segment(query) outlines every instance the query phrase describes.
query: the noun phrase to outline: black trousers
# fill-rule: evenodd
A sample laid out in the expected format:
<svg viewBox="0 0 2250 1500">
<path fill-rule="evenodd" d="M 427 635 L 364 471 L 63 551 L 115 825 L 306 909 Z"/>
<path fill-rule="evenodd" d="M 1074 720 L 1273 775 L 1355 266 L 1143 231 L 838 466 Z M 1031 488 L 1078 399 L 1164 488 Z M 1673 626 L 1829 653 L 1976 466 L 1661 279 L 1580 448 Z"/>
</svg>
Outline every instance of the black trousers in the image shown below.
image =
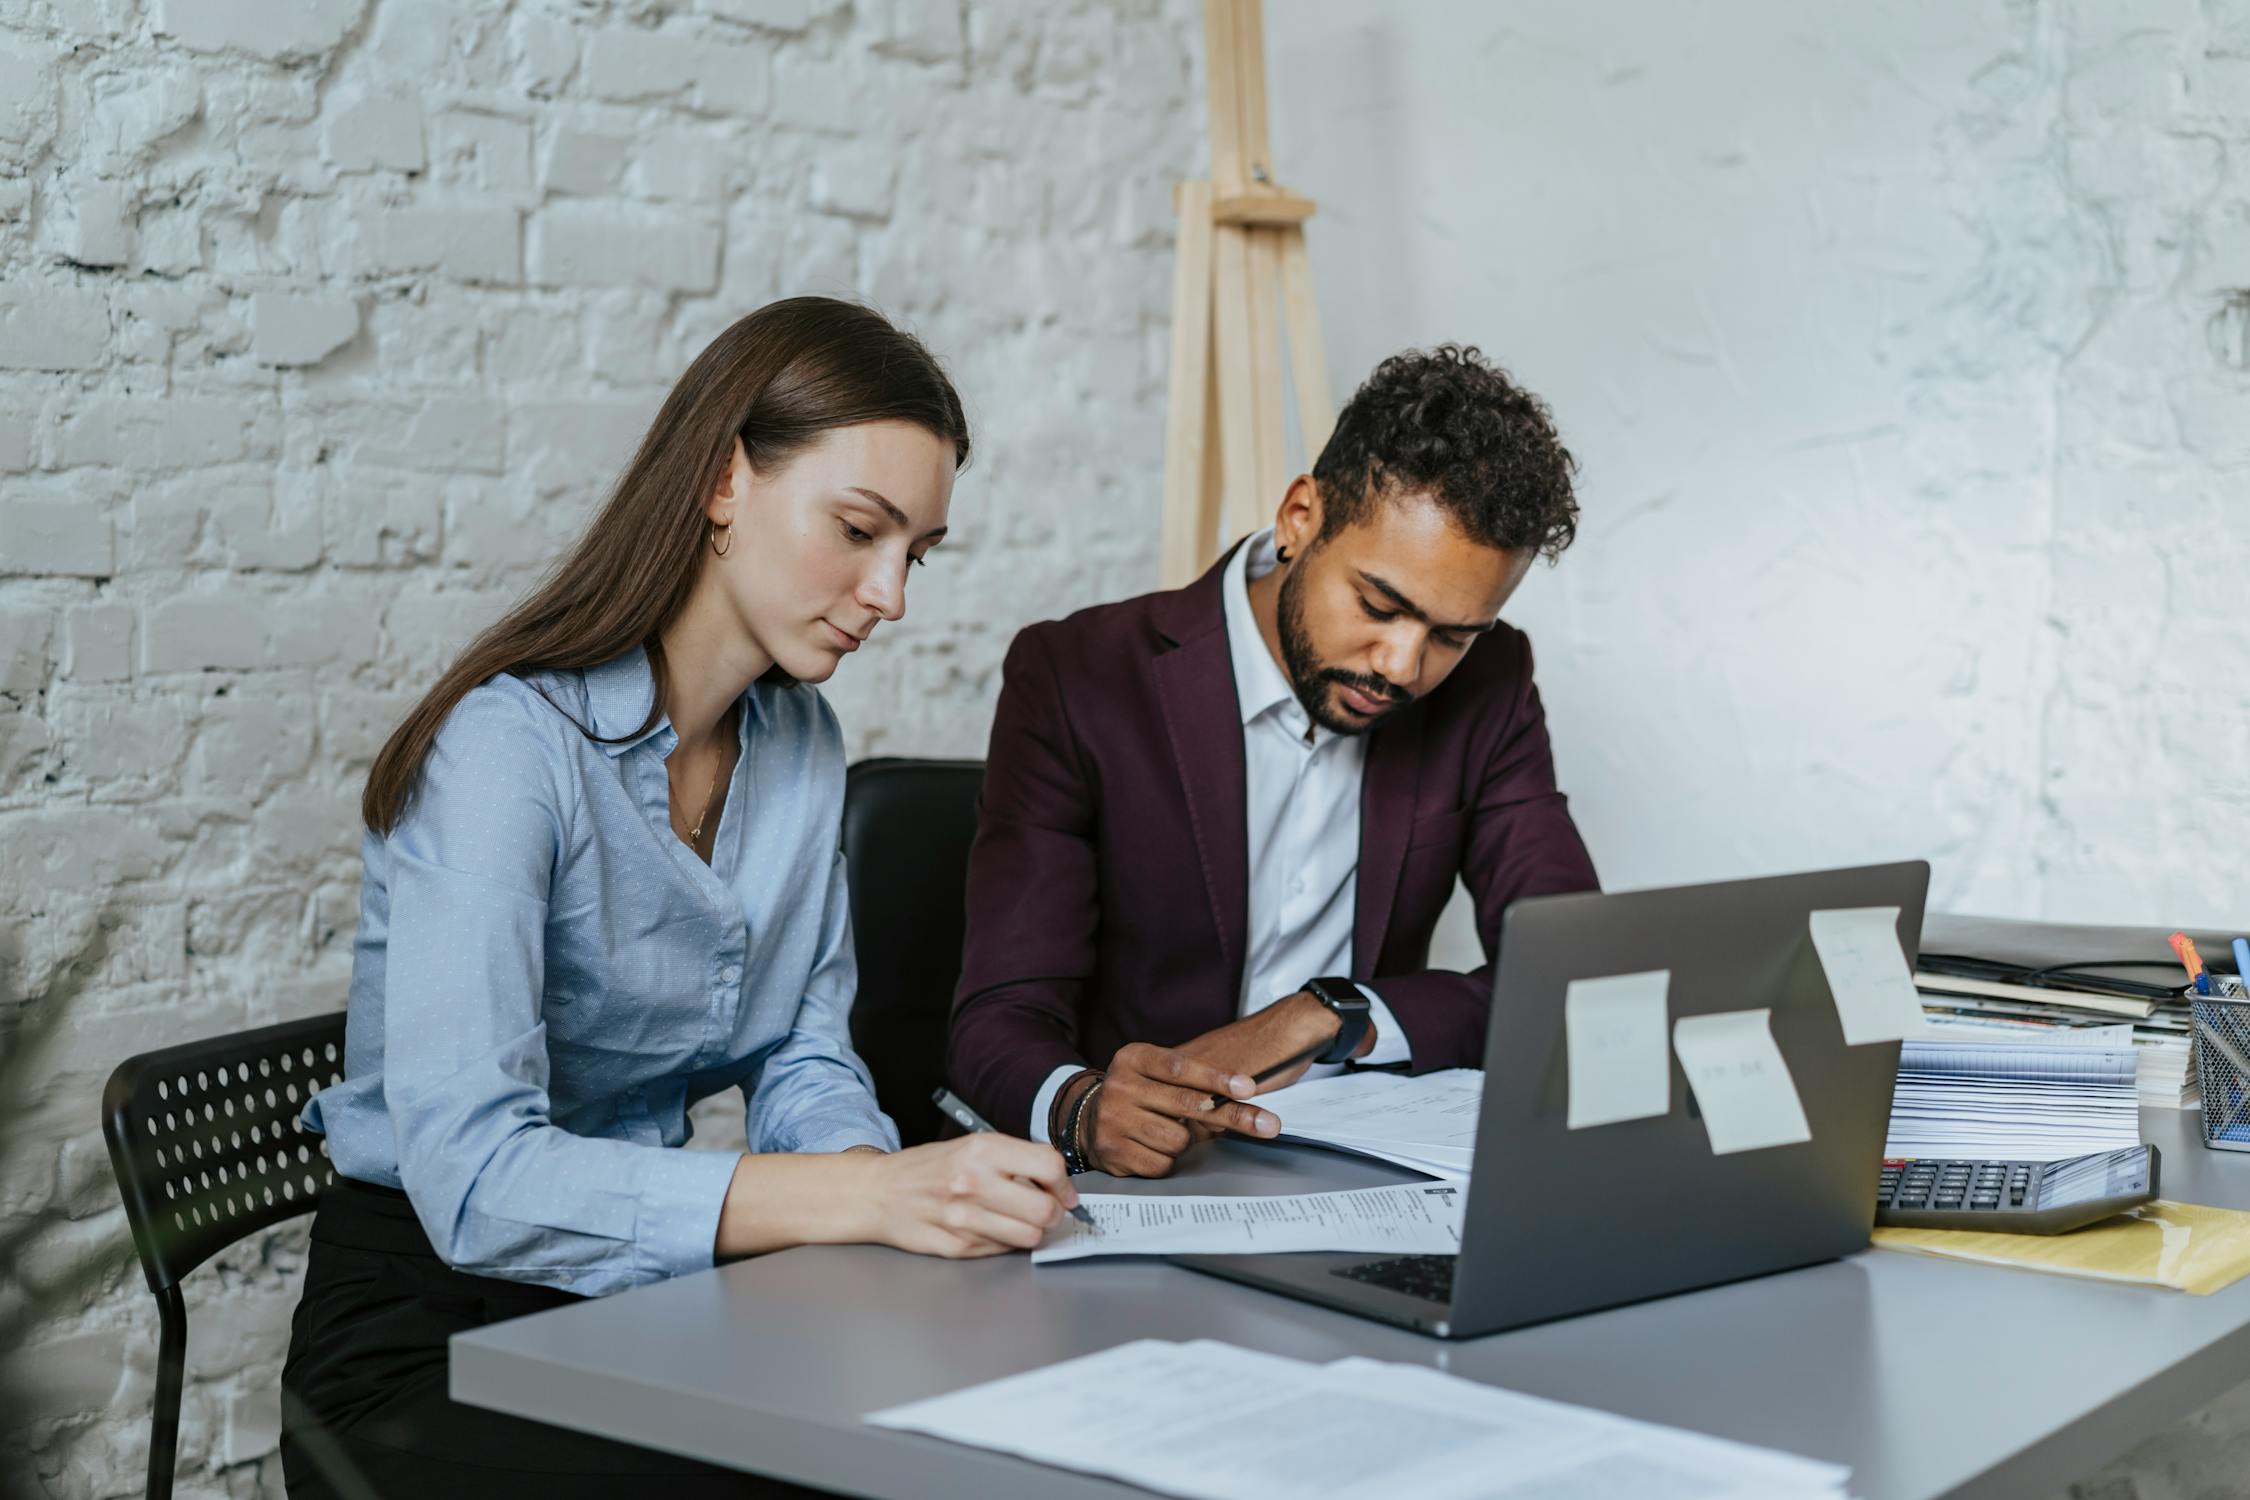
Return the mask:
<svg viewBox="0 0 2250 1500">
<path fill-rule="evenodd" d="M 607 1500 L 640 1492 L 637 1481 L 670 1500 L 780 1500 L 818 1492 L 454 1402 L 448 1397 L 448 1338 L 451 1334 L 581 1300 L 571 1293 L 458 1272 L 436 1257 L 404 1194 L 338 1177 L 316 1214 L 305 1281 L 282 1378 L 285 1399 L 281 1457 L 291 1500 L 323 1500 L 365 1492 L 341 1486 L 323 1456 L 337 1453 L 382 1500 L 442 1500 L 459 1495 L 484 1500 Z"/>
</svg>

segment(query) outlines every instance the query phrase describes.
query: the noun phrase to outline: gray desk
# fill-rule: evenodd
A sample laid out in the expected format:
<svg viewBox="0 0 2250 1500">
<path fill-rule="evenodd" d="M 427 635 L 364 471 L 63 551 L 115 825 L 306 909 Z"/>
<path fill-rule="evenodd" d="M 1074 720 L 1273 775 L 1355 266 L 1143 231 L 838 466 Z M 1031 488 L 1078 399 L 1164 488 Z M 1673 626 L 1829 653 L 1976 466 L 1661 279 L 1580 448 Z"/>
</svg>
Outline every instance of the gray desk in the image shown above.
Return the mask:
<svg viewBox="0 0 2250 1500">
<path fill-rule="evenodd" d="M 1150 1261 L 1075 1262 L 1034 1269 L 1023 1257 L 954 1265 L 869 1247 L 796 1250 L 494 1327 L 453 1340 L 453 1395 L 464 1401 L 853 1494 L 911 1500 L 943 1495 L 1029 1500 L 1145 1496 L 1143 1490 L 858 1424 L 861 1413 L 1141 1338 L 1211 1338 L 1314 1361 L 1354 1354 L 1423 1363 L 1517 1390 L 1850 1464 L 1854 1494 L 1872 1500 L 2007 1496 L 2040 1500 L 2250 1375 L 2250 1281 L 2207 1298 L 1882 1252 L 1452 1346 Z M 1391 1168 L 1312 1149 L 1225 1142 L 1204 1152 L 1165 1188 L 1201 1191 L 1290 1191 L 1402 1180 Z M 2167 1197 L 2250 1209 L 2250 1159 L 2205 1151 L 2192 1113 L 2145 1111 L 2145 1137 L 2161 1148 Z"/>
</svg>

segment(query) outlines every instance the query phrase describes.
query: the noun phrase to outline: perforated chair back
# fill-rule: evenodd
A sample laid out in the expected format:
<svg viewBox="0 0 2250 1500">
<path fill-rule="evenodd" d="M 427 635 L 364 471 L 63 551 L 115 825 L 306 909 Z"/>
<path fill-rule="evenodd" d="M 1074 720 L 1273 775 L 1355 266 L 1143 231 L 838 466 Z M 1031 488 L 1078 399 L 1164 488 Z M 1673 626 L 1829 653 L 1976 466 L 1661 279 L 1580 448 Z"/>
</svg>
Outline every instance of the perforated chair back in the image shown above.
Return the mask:
<svg viewBox="0 0 2250 1500">
<path fill-rule="evenodd" d="M 181 1045 L 129 1058 L 112 1073 L 104 1092 L 103 1129 L 141 1261 L 152 1291 L 175 1283 L 212 1256 L 252 1233 L 313 1208 L 333 1177 L 321 1137 L 305 1130 L 298 1116 L 314 1091 L 341 1080 L 345 1018 L 339 1013 Z"/>
<path fill-rule="evenodd" d="M 323 1140 L 300 1125 L 299 1112 L 316 1091 L 342 1079 L 345 1016 L 339 1012 L 136 1055 L 114 1069 L 103 1092 L 102 1125 L 136 1250 L 160 1312 L 160 1343 L 147 1494 L 161 1500 L 171 1493 L 186 1334 L 180 1279 L 228 1246 L 278 1222 L 312 1210 L 334 1179 Z"/>
<path fill-rule="evenodd" d="M 875 1079 L 878 1102 L 897 1125 L 907 1146 L 938 1139 L 945 1123 L 929 1097 L 942 1084 L 952 994 L 959 979 L 964 944 L 966 872 L 983 778 L 982 762 L 877 758 L 856 763 L 847 772 L 842 838 L 860 983 L 850 1022 L 853 1044 Z"/>
</svg>

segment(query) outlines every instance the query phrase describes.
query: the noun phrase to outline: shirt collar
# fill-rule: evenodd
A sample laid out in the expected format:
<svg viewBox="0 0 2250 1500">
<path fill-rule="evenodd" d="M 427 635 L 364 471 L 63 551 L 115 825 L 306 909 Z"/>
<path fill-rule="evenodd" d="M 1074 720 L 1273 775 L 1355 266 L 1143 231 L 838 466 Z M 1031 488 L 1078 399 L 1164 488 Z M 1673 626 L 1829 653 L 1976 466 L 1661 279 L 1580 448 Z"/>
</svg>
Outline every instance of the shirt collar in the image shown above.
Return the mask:
<svg viewBox="0 0 2250 1500">
<path fill-rule="evenodd" d="M 1241 718 L 1245 726 L 1278 707 L 1285 713 L 1296 709 L 1290 728 L 1301 735 L 1308 726 L 1289 681 L 1269 650 L 1253 612 L 1247 590 L 1249 582 L 1270 572 L 1279 563 L 1271 527 L 1250 536 L 1236 551 L 1223 580 L 1224 615 Z"/>
<path fill-rule="evenodd" d="M 636 646 L 623 654 L 583 672 L 591 727 L 603 751 L 614 758 L 643 743 L 657 741 L 660 752 L 668 755 L 677 738 L 668 716 L 659 711 L 651 721 L 650 711 L 655 699 L 654 674 L 645 648 Z M 764 686 L 754 681 L 744 695 L 737 733 L 746 737 L 753 720 L 763 717 L 760 696 Z"/>
</svg>

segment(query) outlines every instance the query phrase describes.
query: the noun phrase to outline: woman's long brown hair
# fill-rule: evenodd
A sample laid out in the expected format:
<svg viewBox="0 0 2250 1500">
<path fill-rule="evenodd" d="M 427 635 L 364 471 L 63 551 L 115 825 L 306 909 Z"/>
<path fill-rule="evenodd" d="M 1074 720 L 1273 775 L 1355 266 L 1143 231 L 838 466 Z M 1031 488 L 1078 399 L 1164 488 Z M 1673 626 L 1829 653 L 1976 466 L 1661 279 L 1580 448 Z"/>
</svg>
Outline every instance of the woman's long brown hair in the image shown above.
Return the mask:
<svg viewBox="0 0 2250 1500">
<path fill-rule="evenodd" d="M 662 710 L 666 670 L 655 640 L 685 605 L 698 572 L 708 524 L 704 508 L 740 438 L 753 470 L 777 469 L 826 430 L 876 420 L 910 420 L 955 445 L 957 467 L 967 462 L 971 442 L 961 403 L 948 378 L 923 344 L 870 309 L 835 299 L 804 296 L 772 303 L 735 322 L 701 353 L 673 387 L 603 507 L 574 548 L 535 591 L 474 640 L 393 733 L 374 761 L 363 796 L 362 819 L 376 834 L 389 834 L 404 813 L 431 747 L 451 711 L 468 692 L 497 675 L 593 667 L 639 646 L 648 647 L 658 689 L 644 732 Z"/>
</svg>

